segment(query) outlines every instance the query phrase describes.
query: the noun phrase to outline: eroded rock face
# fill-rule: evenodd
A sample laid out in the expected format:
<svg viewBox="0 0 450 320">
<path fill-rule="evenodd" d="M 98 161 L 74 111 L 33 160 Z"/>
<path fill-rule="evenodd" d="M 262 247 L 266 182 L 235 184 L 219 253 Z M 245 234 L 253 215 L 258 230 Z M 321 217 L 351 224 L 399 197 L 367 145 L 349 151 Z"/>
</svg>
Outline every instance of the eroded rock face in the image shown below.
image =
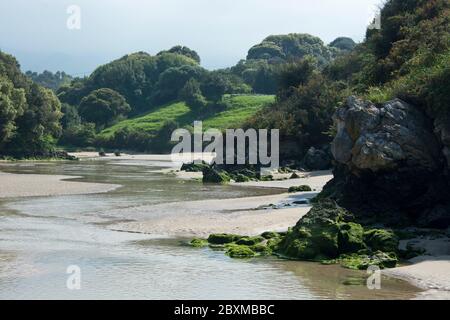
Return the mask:
<svg viewBox="0 0 450 320">
<path fill-rule="evenodd" d="M 337 128 L 337 134 L 332 144 L 332 153 L 338 162 L 347 166 L 355 173 L 360 170 L 369 170 L 374 172 L 392 170 L 403 166 L 412 167 L 418 167 L 431 171 L 436 171 L 440 167 L 439 158 L 440 150 L 438 141 L 431 130 L 432 126 L 429 119 L 416 108 L 398 99 L 388 102 L 381 107 L 350 97 L 345 108 L 339 109 L 333 117 Z"/>
<path fill-rule="evenodd" d="M 444 228 L 448 227 L 449 222 L 447 210 L 450 210 L 450 180 L 448 176 L 448 170 L 450 162 L 450 123 L 441 118 L 432 120 L 419 108 L 398 99 L 388 102 L 380 107 L 350 96 L 345 107 L 338 109 L 334 116 L 337 133 L 331 147 L 332 153 L 336 161 L 335 178 L 326 191 L 334 196 L 344 207 L 357 214 L 374 222 L 382 221 L 388 224 L 398 225 L 415 223 L 425 226 Z"/>
</svg>

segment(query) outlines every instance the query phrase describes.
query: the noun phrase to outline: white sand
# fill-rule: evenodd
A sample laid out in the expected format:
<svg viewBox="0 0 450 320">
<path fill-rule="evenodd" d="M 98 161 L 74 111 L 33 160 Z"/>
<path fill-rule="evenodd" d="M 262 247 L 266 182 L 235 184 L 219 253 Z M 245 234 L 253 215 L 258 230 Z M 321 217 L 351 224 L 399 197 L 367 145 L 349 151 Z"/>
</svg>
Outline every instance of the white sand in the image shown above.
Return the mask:
<svg viewBox="0 0 450 320">
<path fill-rule="evenodd" d="M 427 290 L 417 297 L 419 299 L 450 299 L 450 256 L 422 256 L 411 259 L 412 265 L 385 270 L 382 272 L 388 275 L 405 280 L 420 288 Z"/>
<path fill-rule="evenodd" d="M 0 198 L 26 197 L 39 196 L 51 196 L 64 195 L 83 194 L 102 193 L 114 190 L 121 185 L 68 181 L 68 179 L 74 179 L 79 177 L 56 175 L 19 174 L 0 173 Z"/>
<path fill-rule="evenodd" d="M 385 270 L 383 272 L 388 275 L 396 277 L 407 281 L 427 291 L 418 296 L 418 299 L 450 299 L 450 239 L 445 237 L 439 238 L 419 238 L 400 241 L 400 249 L 405 250 L 407 243 L 412 243 L 414 248 L 420 248 L 426 250 L 426 255 L 421 256 L 411 259 L 411 265 Z"/>
</svg>

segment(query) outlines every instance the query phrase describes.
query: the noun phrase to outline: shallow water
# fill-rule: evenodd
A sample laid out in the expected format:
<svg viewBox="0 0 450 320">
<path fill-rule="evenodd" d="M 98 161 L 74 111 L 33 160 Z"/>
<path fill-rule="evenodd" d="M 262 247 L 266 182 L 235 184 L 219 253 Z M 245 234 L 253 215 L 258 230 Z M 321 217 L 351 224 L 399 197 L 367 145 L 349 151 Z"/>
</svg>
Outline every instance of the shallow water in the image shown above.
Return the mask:
<svg viewBox="0 0 450 320">
<path fill-rule="evenodd" d="M 414 297 L 418 293 L 417 289 L 400 280 L 383 278 L 381 290 L 369 290 L 365 285 L 366 273 L 347 270 L 336 266 L 324 266 L 313 263 L 280 260 L 273 258 L 263 258 L 247 260 L 233 260 L 223 254 L 209 249 L 195 249 L 181 245 L 181 239 L 161 239 L 147 235 L 117 232 L 106 229 L 105 225 L 118 221 L 133 220 L 132 216 L 115 216 L 108 213 L 111 208 L 126 208 L 144 204 L 153 204 L 166 202 L 239 197 L 272 194 L 274 190 L 231 186 L 205 186 L 198 182 L 181 180 L 176 177 L 155 172 L 162 167 L 169 167 L 171 163 L 127 160 L 122 163 L 115 159 L 66 163 L 56 162 L 0 164 L 0 171 L 19 173 L 61 174 L 77 176 L 83 176 L 82 181 L 121 184 L 121 188 L 106 194 L 9 199 L 0 201 L 0 299 L 222 299 L 406 299 Z M 81 290 L 68 290 L 66 283 L 68 276 L 66 270 L 69 265 L 78 265 L 81 271 Z M 344 285 L 349 280 L 356 281 L 356 285 Z"/>
</svg>

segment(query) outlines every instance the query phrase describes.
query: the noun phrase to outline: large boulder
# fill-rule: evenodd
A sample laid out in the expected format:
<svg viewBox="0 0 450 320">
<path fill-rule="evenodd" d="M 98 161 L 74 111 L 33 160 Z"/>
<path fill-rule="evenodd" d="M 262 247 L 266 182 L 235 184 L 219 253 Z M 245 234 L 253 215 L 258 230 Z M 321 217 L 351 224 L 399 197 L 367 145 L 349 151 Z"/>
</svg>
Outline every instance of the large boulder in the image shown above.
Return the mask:
<svg viewBox="0 0 450 320">
<path fill-rule="evenodd" d="M 382 222 L 389 225 L 406 225 L 420 221 L 422 226 L 444 228 L 448 227 L 448 214 L 441 208 L 448 208 L 450 185 L 448 174 L 449 149 L 448 145 L 450 138 L 450 123 L 430 119 L 420 108 L 397 99 L 378 105 L 350 97 L 344 107 L 338 109 L 333 117 L 337 131 L 331 146 L 332 153 L 336 161 L 335 178 L 325 189 L 325 193 L 334 196 L 339 203 L 361 217 L 377 222 Z M 441 205 L 440 209 L 433 209 Z"/>
<path fill-rule="evenodd" d="M 369 170 L 373 172 L 396 169 L 400 167 L 415 167 L 433 172 L 441 166 L 440 159 L 440 149 L 439 144 L 432 130 L 432 123 L 419 109 L 398 99 L 386 103 L 379 107 L 369 102 L 362 101 L 354 97 L 349 97 L 346 107 L 338 109 L 334 116 L 334 121 L 337 128 L 337 133 L 332 145 L 332 153 L 337 161 L 348 166 L 352 171 Z"/>
</svg>

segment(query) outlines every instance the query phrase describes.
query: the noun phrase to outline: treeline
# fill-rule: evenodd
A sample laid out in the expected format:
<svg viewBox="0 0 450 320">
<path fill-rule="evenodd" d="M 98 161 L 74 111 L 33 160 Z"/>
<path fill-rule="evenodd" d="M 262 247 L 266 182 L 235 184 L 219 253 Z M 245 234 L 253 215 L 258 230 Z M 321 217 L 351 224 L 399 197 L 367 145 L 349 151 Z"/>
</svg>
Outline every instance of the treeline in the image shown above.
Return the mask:
<svg viewBox="0 0 450 320">
<path fill-rule="evenodd" d="M 349 95 L 354 94 L 378 104 L 397 97 L 423 108 L 432 119 L 450 119 L 450 63 L 450 55 L 449 47 L 450 41 L 449 6 L 448 0 L 389 0 L 381 11 L 381 29 L 368 29 L 365 41 L 352 49 L 345 40 L 337 39 L 334 44 L 348 49 L 346 54 L 341 54 L 322 68 L 320 59 L 309 59 L 284 65 L 275 104 L 269 106 L 249 121 L 248 126 L 260 128 L 281 128 L 281 157 L 302 159 L 311 147 L 318 149 L 327 149 L 333 136 L 332 115 L 335 110 Z"/>
<path fill-rule="evenodd" d="M 60 120 L 62 116 L 61 105 L 55 94 L 49 89 L 43 87 L 35 83 L 20 71 L 20 67 L 15 58 L 10 55 L 0 52 L 0 156 L 29 157 L 51 157 L 54 150 L 54 146 L 61 133 L 61 125 Z"/>
</svg>

